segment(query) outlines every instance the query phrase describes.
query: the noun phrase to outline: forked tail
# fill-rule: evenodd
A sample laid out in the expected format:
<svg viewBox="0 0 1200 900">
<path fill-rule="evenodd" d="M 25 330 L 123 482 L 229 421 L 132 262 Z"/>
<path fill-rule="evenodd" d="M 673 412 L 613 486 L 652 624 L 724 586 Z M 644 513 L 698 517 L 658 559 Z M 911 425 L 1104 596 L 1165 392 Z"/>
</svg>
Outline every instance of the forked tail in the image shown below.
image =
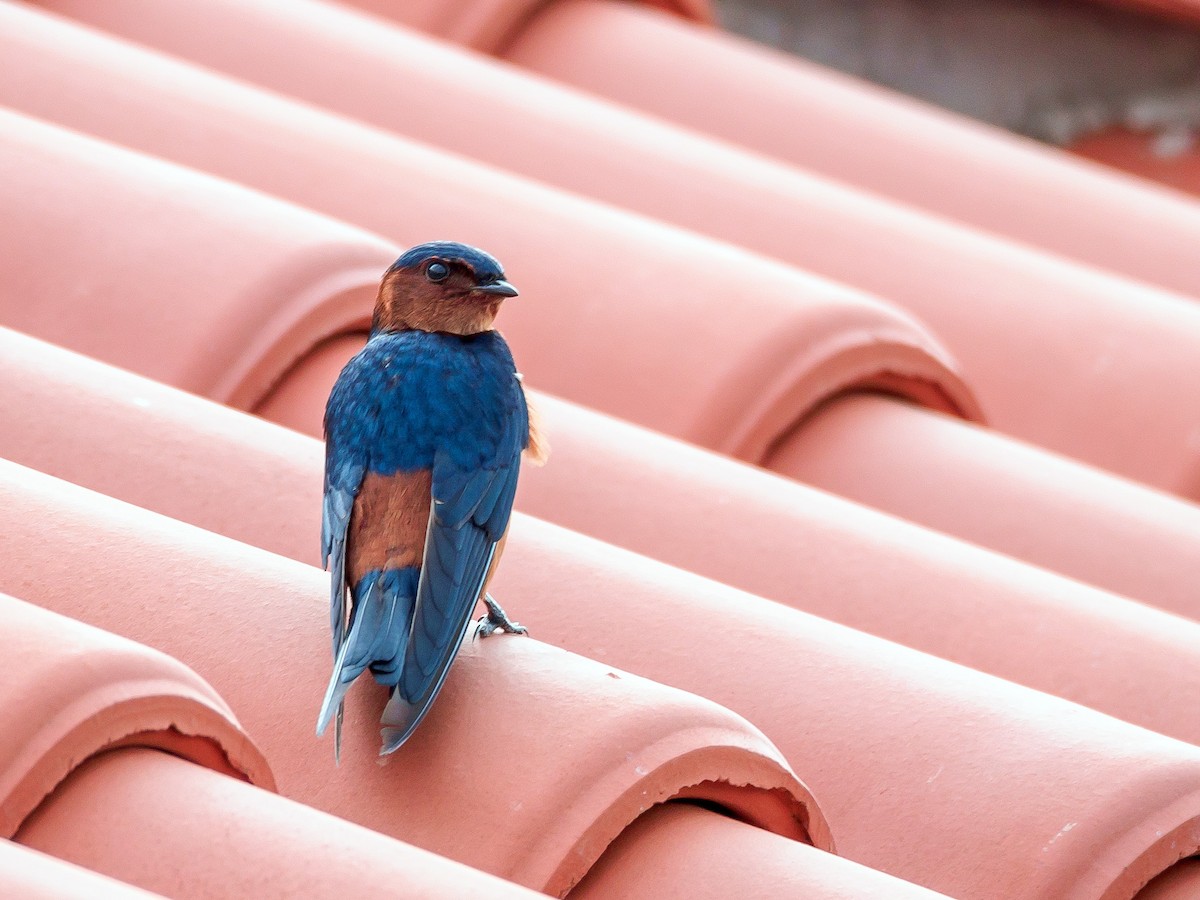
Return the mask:
<svg viewBox="0 0 1200 900">
<path fill-rule="evenodd" d="M 418 575 L 415 568 L 374 570 L 363 577 L 351 592 L 355 600 L 351 615 L 350 629 L 338 651 L 329 683 L 318 717 L 316 733 L 322 737 L 331 720 L 335 720 L 335 761 L 339 761 L 345 695 L 353 683 L 367 668 L 371 669 L 377 681 L 392 687 L 398 681 L 406 653 Z"/>
</svg>

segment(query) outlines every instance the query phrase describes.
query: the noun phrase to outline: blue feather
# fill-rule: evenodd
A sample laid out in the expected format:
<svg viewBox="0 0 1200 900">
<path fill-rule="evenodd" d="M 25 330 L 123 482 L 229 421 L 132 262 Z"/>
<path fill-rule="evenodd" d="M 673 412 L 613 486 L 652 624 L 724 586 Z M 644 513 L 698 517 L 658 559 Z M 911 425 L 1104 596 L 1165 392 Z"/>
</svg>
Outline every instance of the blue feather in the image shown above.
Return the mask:
<svg viewBox="0 0 1200 900">
<path fill-rule="evenodd" d="M 378 681 L 396 686 L 387 716 L 385 753 L 404 742 L 433 703 L 455 656 L 483 586 L 496 545 L 507 527 L 516 490 L 520 455 L 528 443 L 528 409 L 510 352 L 502 337 L 494 331 L 469 336 L 405 331 L 376 333 L 344 369 L 332 391 L 326 411 L 326 475 L 322 530 L 322 560 L 331 571 L 331 618 L 337 664 L 321 714 L 322 730 L 353 680 L 369 667 Z M 346 614 L 346 541 L 353 504 L 366 472 L 384 476 L 432 470 L 432 509 L 421 567 L 369 574 L 350 590 L 352 610 Z M 392 572 L 411 572 L 411 581 L 398 582 Z"/>
<path fill-rule="evenodd" d="M 503 269 L 494 257 L 478 248 L 456 242 L 442 241 L 434 241 L 414 246 L 401 255 L 393 264 L 391 268 L 405 268 L 416 266 L 429 259 L 437 259 L 461 262 L 469 266 L 481 282 L 505 277 Z"/>
</svg>

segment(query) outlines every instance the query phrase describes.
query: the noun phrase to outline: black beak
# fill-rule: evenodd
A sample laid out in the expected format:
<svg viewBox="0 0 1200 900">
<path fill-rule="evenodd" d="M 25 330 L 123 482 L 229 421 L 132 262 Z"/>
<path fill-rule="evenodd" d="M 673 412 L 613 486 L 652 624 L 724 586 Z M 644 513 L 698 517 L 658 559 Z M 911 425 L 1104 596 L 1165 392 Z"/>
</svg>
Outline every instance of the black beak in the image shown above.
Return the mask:
<svg viewBox="0 0 1200 900">
<path fill-rule="evenodd" d="M 473 292 L 481 292 L 488 293 L 510 298 L 518 296 L 518 292 L 516 288 L 506 280 L 500 279 L 493 282 L 477 286 L 473 288 Z"/>
</svg>

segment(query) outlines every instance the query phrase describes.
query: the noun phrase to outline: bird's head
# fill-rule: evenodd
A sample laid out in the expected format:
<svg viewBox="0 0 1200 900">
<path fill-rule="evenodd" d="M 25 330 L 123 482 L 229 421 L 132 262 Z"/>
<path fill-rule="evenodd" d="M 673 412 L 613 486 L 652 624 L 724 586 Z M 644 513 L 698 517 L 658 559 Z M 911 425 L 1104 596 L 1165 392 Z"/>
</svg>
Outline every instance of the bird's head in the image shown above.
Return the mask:
<svg viewBox="0 0 1200 900">
<path fill-rule="evenodd" d="M 502 268 L 496 259 L 482 250 L 458 242 L 439 241 L 414 246 L 399 257 L 384 274 L 376 303 L 371 332 L 417 329 L 422 331 L 476 334 L 490 329 L 502 303 L 507 298 L 517 296 L 517 291 L 505 278 Z"/>
</svg>

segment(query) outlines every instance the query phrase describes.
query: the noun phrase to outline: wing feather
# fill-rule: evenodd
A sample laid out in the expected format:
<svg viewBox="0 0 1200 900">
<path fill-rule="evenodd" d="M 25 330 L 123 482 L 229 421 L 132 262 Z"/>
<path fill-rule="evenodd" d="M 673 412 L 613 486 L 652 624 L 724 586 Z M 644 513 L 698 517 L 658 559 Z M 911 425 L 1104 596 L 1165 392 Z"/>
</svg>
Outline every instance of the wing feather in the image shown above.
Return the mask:
<svg viewBox="0 0 1200 900">
<path fill-rule="evenodd" d="M 346 582 L 346 568 L 347 534 L 354 502 L 365 472 L 365 461 L 346 457 L 346 451 L 331 441 L 327 446 L 325 489 L 322 516 L 322 566 L 331 572 L 331 592 L 330 615 L 334 656 L 337 655 L 345 638 L 349 618 L 348 589 Z"/>
<path fill-rule="evenodd" d="M 331 572 L 331 614 L 335 656 L 344 644 L 354 612 L 346 581 L 347 534 L 353 505 L 366 471 L 385 473 L 431 469 L 430 516 L 403 657 L 396 660 L 399 680 L 384 715 L 385 754 L 404 742 L 426 713 L 442 685 L 481 594 L 500 539 L 507 528 L 516 488 L 520 456 L 530 439 L 527 405 L 506 344 L 494 331 L 465 340 L 451 335 L 403 332 L 373 336 L 365 350 L 348 365 L 331 395 L 326 415 L 327 446 L 325 498 L 322 522 L 322 559 Z"/>
<path fill-rule="evenodd" d="M 463 516 L 445 516 L 446 506 L 437 504 L 439 485 L 449 482 L 459 488 L 462 473 L 452 470 L 453 464 L 441 453 L 435 460 L 433 483 L 434 496 L 409 645 L 399 685 L 384 715 L 384 753 L 402 744 L 422 720 L 440 690 L 471 619 L 471 615 L 481 595 L 497 543 L 507 525 L 517 480 L 519 448 L 508 464 L 474 471 L 461 487 L 461 501 L 469 507 Z"/>
</svg>

